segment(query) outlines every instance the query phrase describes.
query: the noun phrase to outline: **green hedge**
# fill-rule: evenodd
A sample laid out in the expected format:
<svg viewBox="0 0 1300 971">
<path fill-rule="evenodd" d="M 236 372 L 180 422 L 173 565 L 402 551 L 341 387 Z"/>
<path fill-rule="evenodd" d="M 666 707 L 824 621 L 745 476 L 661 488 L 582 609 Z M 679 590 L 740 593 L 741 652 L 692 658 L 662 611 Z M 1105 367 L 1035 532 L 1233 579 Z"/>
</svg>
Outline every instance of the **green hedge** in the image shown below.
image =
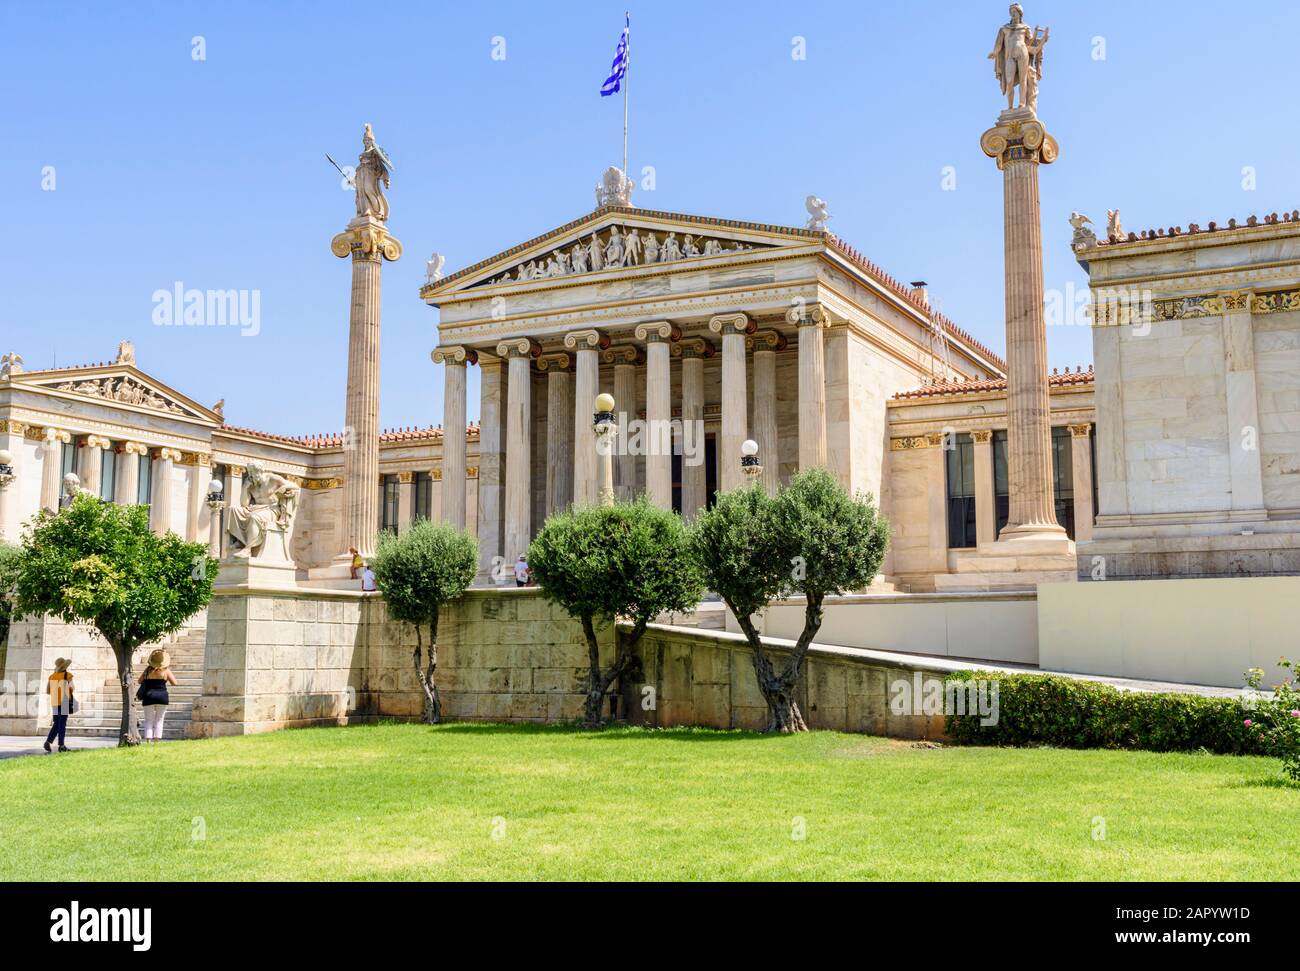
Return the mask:
<svg viewBox="0 0 1300 971">
<path fill-rule="evenodd" d="M 960 743 L 1011 746 L 1040 745 L 1073 748 L 1108 748 L 1165 751 L 1205 750 L 1221 754 L 1255 754 L 1261 751 L 1258 737 L 1247 730 L 1242 721 L 1250 715 L 1237 698 L 1125 691 L 1100 683 L 1039 674 L 1016 674 L 999 676 L 998 723 L 981 728 L 979 715 L 946 715 L 947 736 Z M 952 674 L 948 680 L 988 678 L 989 672 L 966 671 Z"/>
</svg>

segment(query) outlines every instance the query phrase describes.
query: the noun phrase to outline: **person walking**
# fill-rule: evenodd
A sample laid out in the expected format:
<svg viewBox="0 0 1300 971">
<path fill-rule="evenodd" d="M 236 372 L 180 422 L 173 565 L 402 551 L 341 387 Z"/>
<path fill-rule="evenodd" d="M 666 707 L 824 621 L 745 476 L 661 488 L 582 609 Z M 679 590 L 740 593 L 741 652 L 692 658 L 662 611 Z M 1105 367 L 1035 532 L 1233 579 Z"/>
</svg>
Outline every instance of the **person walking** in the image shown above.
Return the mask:
<svg viewBox="0 0 1300 971">
<path fill-rule="evenodd" d="M 157 648 L 149 656 L 146 669 L 140 677 L 137 698 L 143 704 L 144 718 L 143 740 L 147 742 L 161 740 L 165 715 L 169 702 L 168 685 L 176 686 L 177 682 L 170 669 L 170 656 L 163 648 Z"/>
<path fill-rule="evenodd" d="M 526 560 L 526 556 L 521 554 L 518 559 L 514 567 L 514 571 L 517 587 L 524 587 L 529 584 L 531 577 L 531 570 Z"/>
<path fill-rule="evenodd" d="M 59 752 L 68 751 L 65 741 L 67 721 L 75 709 L 75 703 L 73 695 L 73 675 L 68 671 L 71 661 L 66 658 L 58 658 L 55 662 L 55 670 L 47 680 L 47 689 L 49 696 L 52 715 L 52 726 L 44 744 L 44 750 L 48 753 L 52 752 L 52 744 L 57 737 Z"/>
</svg>

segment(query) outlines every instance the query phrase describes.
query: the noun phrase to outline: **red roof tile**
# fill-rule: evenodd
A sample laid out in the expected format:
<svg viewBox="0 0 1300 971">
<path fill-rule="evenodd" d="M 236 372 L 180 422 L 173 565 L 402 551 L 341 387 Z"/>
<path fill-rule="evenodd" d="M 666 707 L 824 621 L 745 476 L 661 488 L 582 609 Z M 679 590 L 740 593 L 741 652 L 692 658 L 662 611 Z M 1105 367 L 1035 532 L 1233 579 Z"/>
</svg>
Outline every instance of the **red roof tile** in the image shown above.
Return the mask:
<svg viewBox="0 0 1300 971">
<path fill-rule="evenodd" d="M 915 399 L 955 395 L 1006 391 L 1008 381 L 1004 378 L 993 379 L 962 382 L 935 382 L 914 390 L 899 392 L 894 395 L 894 399 Z M 1066 371 L 1062 374 L 1055 371 L 1048 376 L 1049 387 L 1053 388 L 1088 385 L 1093 383 L 1095 379 L 1094 367 L 1090 364 L 1087 370 Z"/>
</svg>

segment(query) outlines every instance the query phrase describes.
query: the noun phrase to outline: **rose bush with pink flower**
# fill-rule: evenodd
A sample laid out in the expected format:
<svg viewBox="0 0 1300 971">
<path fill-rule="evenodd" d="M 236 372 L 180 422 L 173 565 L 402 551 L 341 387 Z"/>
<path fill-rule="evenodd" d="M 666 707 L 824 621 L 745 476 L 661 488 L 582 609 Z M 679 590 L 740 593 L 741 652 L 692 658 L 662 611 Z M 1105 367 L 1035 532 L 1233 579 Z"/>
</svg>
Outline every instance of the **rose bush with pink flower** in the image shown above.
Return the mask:
<svg viewBox="0 0 1300 971">
<path fill-rule="evenodd" d="M 1252 717 L 1243 721 L 1243 726 L 1256 737 L 1261 751 L 1282 759 L 1284 773 L 1294 782 L 1300 783 L 1300 687 L 1297 683 L 1297 676 L 1300 672 L 1300 663 L 1284 658 L 1279 660 L 1279 666 L 1288 672 L 1287 680 L 1273 687 L 1273 697 L 1269 699 L 1254 699 Z M 1263 678 L 1263 671 L 1257 667 L 1246 672 L 1248 687 L 1258 690 Z"/>
</svg>

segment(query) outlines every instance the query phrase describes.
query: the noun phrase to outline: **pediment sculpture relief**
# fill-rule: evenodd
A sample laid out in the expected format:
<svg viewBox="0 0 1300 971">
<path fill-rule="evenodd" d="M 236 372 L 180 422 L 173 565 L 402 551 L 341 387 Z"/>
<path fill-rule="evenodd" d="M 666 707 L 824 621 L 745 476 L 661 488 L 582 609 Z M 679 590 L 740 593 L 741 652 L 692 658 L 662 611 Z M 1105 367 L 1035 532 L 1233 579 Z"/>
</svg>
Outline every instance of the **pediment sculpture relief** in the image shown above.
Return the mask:
<svg viewBox="0 0 1300 971">
<path fill-rule="evenodd" d="M 606 232 L 593 232 L 588 238 L 576 240 L 568 247 L 559 247 L 547 255 L 517 266 L 503 275 L 484 281 L 482 285 L 496 285 L 588 273 L 621 268 L 667 263 L 689 258 L 717 256 L 726 253 L 736 253 L 758 248 L 750 244 L 687 233 L 663 232 L 614 225 Z"/>
<path fill-rule="evenodd" d="M 94 379 L 79 381 L 68 381 L 55 385 L 55 390 L 74 393 L 120 403 L 138 405 L 173 414 L 183 415 L 189 412 L 138 382 L 128 377 L 106 377 L 101 379 Z"/>
</svg>

